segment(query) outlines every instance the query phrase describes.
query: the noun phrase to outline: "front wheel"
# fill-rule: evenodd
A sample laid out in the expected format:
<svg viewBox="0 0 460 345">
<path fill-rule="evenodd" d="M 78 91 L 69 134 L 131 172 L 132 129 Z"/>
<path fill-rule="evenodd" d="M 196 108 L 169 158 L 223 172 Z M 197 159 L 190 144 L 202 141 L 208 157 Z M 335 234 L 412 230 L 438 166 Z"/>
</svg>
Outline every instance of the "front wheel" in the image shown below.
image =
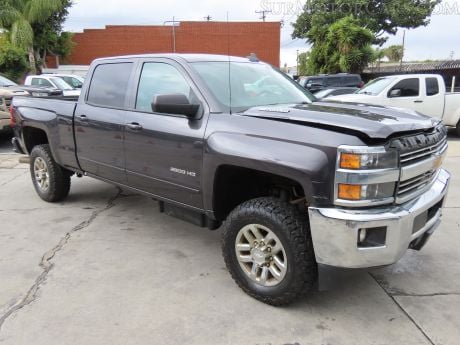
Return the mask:
<svg viewBox="0 0 460 345">
<path fill-rule="evenodd" d="M 39 145 L 34 147 L 30 155 L 30 172 L 35 189 L 40 198 L 48 202 L 55 202 L 63 200 L 68 195 L 70 188 L 70 179 L 71 173 L 57 164 L 52 156 L 49 145 Z"/>
<path fill-rule="evenodd" d="M 275 198 L 258 198 L 244 203 L 237 207 L 230 215 L 226 221 L 222 245 L 223 253 L 227 268 L 238 285 L 249 295 L 265 303 L 278 306 L 291 303 L 304 292 L 309 290 L 317 279 L 317 268 L 307 218 L 294 206 Z"/>
</svg>

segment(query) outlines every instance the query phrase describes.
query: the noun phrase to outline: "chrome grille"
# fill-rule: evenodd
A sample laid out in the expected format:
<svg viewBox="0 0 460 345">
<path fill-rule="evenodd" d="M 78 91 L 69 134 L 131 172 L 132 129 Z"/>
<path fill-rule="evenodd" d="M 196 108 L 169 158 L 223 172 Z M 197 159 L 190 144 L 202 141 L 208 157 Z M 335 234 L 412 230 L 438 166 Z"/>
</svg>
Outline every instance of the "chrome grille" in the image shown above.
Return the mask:
<svg viewBox="0 0 460 345">
<path fill-rule="evenodd" d="M 393 140 L 391 146 L 398 149 L 400 152 L 401 176 L 404 179 L 399 181 L 396 192 L 396 203 L 403 203 L 416 197 L 426 191 L 432 184 L 435 180 L 439 172 L 439 156 L 443 156 L 447 149 L 447 131 L 445 127 L 441 125 L 430 132 L 396 139 Z"/>
<path fill-rule="evenodd" d="M 401 165 L 406 166 L 421 160 L 428 158 L 433 154 L 438 153 L 444 151 L 447 147 L 447 137 L 444 137 L 442 140 L 433 145 L 423 148 L 409 152 L 401 154 L 400 157 Z"/>
<path fill-rule="evenodd" d="M 403 197 L 417 191 L 417 190 L 421 190 L 432 183 L 437 172 L 437 170 L 432 170 L 421 174 L 413 178 L 400 182 L 397 193 L 397 197 Z"/>
</svg>

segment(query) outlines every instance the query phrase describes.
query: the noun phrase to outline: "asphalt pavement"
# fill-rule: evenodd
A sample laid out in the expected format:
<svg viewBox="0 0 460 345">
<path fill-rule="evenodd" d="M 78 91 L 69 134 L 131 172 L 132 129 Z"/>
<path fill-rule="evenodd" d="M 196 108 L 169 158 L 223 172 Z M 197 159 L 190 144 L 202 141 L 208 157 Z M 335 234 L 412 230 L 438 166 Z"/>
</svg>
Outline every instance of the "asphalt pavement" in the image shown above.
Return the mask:
<svg viewBox="0 0 460 345">
<path fill-rule="evenodd" d="M 312 292 L 291 306 L 276 308 L 258 302 L 241 292 L 227 272 L 220 251 L 220 230 L 211 232 L 159 213 L 157 203 L 149 198 L 126 193 L 110 185 L 88 178 L 72 178 L 72 188 L 68 199 L 62 203 L 48 204 L 39 199 L 32 186 L 27 165 L 18 163 L 18 155 L 0 155 L 0 345 L 131 344 L 225 344 L 274 345 L 297 344 L 364 345 L 417 344 L 458 345 L 460 341 L 460 184 L 460 141 L 452 137 L 445 166 L 453 175 L 442 224 L 422 252 L 410 251 L 395 265 L 361 274 L 338 285 L 329 292 Z M 1 151 L 8 150 L 8 145 L 2 140 Z"/>
</svg>

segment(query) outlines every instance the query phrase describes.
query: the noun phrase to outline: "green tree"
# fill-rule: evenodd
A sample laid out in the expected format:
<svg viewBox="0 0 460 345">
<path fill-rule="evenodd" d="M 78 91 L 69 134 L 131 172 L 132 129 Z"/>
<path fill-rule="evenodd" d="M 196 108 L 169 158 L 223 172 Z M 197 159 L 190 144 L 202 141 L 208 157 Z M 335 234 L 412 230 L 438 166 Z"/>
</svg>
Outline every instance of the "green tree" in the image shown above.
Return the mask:
<svg viewBox="0 0 460 345">
<path fill-rule="evenodd" d="M 384 51 L 385 55 L 389 60 L 391 62 L 399 62 L 403 57 L 404 51 L 402 45 L 394 45 L 387 47 Z"/>
<path fill-rule="evenodd" d="M 399 28 L 415 28 L 421 26 L 426 26 L 429 22 L 429 18 L 434 8 L 442 0 L 307 0 L 301 13 L 293 25 L 294 29 L 292 37 L 305 39 L 313 45 L 308 65 L 312 71 L 330 72 L 346 66 L 353 68 L 360 65 L 365 66 L 364 61 L 357 63 L 360 58 L 372 60 L 371 53 L 371 46 L 360 44 L 339 62 L 340 59 L 335 52 L 330 50 L 331 43 L 327 44 L 331 26 L 345 18 L 354 18 L 351 30 L 356 31 L 356 26 L 363 28 L 372 35 L 372 44 L 382 45 L 388 39 L 384 34 L 395 34 Z M 349 36 L 355 36 L 354 31 Z M 362 32 L 357 36 L 362 36 Z"/>
<path fill-rule="evenodd" d="M 382 45 L 387 39 L 381 35 L 388 34 L 395 34 L 398 28 L 415 28 L 421 26 L 426 26 L 429 22 L 429 17 L 437 4 L 442 0 L 307 0 L 302 12 L 293 25 L 294 27 L 293 38 L 303 38 L 314 44 L 324 38 L 328 27 L 340 19 L 352 15 L 358 20 L 359 25 L 368 29 L 375 35 L 375 44 Z"/>
<path fill-rule="evenodd" d="M 74 46 L 74 44 L 72 40 L 73 34 L 62 31 L 62 27 L 65 20 L 68 15 L 68 11 L 72 4 L 72 0 L 62 0 L 62 8 L 58 11 L 54 12 L 45 23 L 37 23 L 32 25 L 34 33 L 34 48 L 36 60 L 42 62 L 37 65 L 45 65 L 45 57 L 50 53 L 64 59 L 70 54 Z"/>
<path fill-rule="evenodd" d="M 309 52 L 303 52 L 298 55 L 298 68 L 297 75 L 301 76 L 305 76 L 310 74 L 309 71 L 308 62 L 309 56 Z"/>
<path fill-rule="evenodd" d="M 356 18 L 350 16 L 341 19 L 328 27 L 323 41 L 313 45 L 308 61 L 308 69 L 313 73 L 327 73 L 350 72 L 359 73 L 370 62 L 372 61 L 374 52 L 371 46 L 374 37 L 371 31 L 360 26 Z"/>
<path fill-rule="evenodd" d="M 16 47 L 27 50 L 31 72 L 36 74 L 36 57 L 34 49 L 34 38 L 35 38 L 33 26 L 40 25 L 47 26 L 53 15 L 61 11 L 65 5 L 63 0 L 0 0 L 0 27 L 8 30 L 11 43 Z"/>
<path fill-rule="evenodd" d="M 385 50 L 383 49 L 378 48 L 374 50 L 373 58 L 373 62 L 377 62 L 377 66 L 380 67 L 381 61 L 385 56 Z"/>
<path fill-rule="evenodd" d="M 0 72 L 10 79 L 17 80 L 27 71 L 28 65 L 26 57 L 26 53 L 23 49 L 15 47 L 4 37 L 0 37 Z"/>
</svg>

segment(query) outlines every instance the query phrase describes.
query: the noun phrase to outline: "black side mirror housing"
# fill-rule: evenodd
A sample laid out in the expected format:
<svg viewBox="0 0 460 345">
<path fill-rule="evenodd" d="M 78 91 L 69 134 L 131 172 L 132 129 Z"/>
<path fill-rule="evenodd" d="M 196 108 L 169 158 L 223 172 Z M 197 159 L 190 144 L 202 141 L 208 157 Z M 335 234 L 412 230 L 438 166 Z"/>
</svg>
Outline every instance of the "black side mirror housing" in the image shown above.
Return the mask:
<svg viewBox="0 0 460 345">
<path fill-rule="evenodd" d="M 183 115 L 189 118 L 194 119 L 198 118 L 198 113 L 200 106 L 199 104 L 191 104 L 188 99 L 184 94 L 160 94 L 155 96 L 151 105 L 152 107 L 152 111 L 156 113 L 163 113 L 168 114 Z"/>
<path fill-rule="evenodd" d="M 401 97 L 401 89 L 394 89 L 389 92 L 389 98 L 400 97 Z"/>
</svg>

